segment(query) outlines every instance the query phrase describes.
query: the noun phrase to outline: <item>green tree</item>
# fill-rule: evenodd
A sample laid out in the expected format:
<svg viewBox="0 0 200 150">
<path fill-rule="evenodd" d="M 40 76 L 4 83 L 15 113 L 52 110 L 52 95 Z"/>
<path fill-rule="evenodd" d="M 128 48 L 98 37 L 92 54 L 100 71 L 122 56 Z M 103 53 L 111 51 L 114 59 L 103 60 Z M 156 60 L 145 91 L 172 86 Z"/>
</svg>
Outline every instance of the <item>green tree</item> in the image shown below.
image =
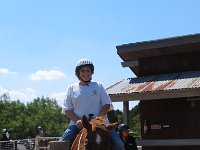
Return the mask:
<svg viewBox="0 0 200 150">
<path fill-rule="evenodd" d="M 32 102 L 27 103 L 27 105 L 26 105 L 19 100 L 15 101 L 8 100 L 8 96 L 2 95 L 0 101 L 0 120 L 1 124 L 0 125 L 0 129 L 6 128 L 9 132 L 11 137 L 11 139 L 24 139 L 30 136 L 34 138 L 38 133 L 38 126 L 41 126 L 44 130 L 46 136 L 56 137 L 61 135 L 64 131 L 69 122 L 69 120 L 64 117 L 66 116 L 61 114 L 61 108 L 57 103 L 55 99 L 44 98 L 44 97 L 34 99 Z"/>
<path fill-rule="evenodd" d="M 129 115 L 128 120 L 129 118 L 129 124 L 131 131 L 135 132 L 134 136 L 135 134 L 135 136 L 139 136 L 141 135 L 140 122 L 140 116 L 139 105 L 137 105 L 129 111 Z"/>
<path fill-rule="evenodd" d="M 40 126 L 42 127 L 44 131 L 46 136 L 60 136 L 66 127 L 67 124 L 69 123 L 65 116 L 61 114 L 61 108 L 57 103 L 55 99 L 51 99 L 42 97 L 42 98 L 33 99 L 35 100 L 27 105 L 28 112 L 32 112 L 30 113 L 29 114 L 29 122 L 31 127 L 34 128 L 35 133 L 34 131 L 32 134 L 37 135 L 37 131 L 38 126 Z"/>
<path fill-rule="evenodd" d="M 10 96 L 9 93 L 5 93 L 0 96 L 0 100 L 10 100 Z"/>
</svg>

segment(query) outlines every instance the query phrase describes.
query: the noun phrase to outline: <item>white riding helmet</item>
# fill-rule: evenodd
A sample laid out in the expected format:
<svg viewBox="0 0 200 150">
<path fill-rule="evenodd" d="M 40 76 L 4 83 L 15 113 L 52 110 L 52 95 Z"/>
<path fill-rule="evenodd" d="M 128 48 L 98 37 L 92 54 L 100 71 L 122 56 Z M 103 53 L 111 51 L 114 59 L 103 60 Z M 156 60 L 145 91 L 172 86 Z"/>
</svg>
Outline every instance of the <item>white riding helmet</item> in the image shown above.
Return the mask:
<svg viewBox="0 0 200 150">
<path fill-rule="evenodd" d="M 2 132 L 6 132 L 8 130 L 4 129 L 3 128 Z"/>
<path fill-rule="evenodd" d="M 77 63 L 75 70 L 75 74 L 80 80 L 79 73 L 79 72 L 82 66 L 86 66 L 90 67 L 92 74 L 94 73 L 94 66 L 92 62 L 93 61 L 91 61 L 87 59 L 80 59 Z M 87 80 L 86 82 L 88 82 Z"/>
<path fill-rule="evenodd" d="M 91 61 L 87 59 L 80 59 L 77 63 L 76 67 L 87 65 L 93 65 L 92 61 Z"/>
</svg>

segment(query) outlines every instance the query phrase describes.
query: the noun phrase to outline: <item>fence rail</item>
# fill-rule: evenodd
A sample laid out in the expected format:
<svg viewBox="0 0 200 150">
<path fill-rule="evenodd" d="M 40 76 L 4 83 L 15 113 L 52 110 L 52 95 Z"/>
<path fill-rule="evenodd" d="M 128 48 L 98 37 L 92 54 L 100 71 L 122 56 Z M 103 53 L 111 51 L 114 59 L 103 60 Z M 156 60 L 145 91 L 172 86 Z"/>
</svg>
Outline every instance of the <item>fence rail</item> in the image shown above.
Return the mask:
<svg viewBox="0 0 200 150">
<path fill-rule="evenodd" d="M 66 142 L 62 142 L 58 141 L 59 137 L 35 137 L 37 138 L 29 139 L 16 140 L 4 141 L 0 141 L 0 150 L 69 150 L 69 144 L 65 141 Z"/>
<path fill-rule="evenodd" d="M 11 140 L 12 141 L 0 141 L 0 150 L 42 150 L 68 150 L 68 144 L 66 143 L 56 141 L 58 140 L 58 137 L 37 137 L 33 139 Z M 142 146 L 167 146 L 165 147 L 172 146 L 200 146 L 200 139 L 164 139 L 160 140 L 136 140 L 137 145 L 139 150 L 143 149 L 142 148 Z M 57 146 L 57 149 L 56 148 Z"/>
<path fill-rule="evenodd" d="M 16 140 L 4 141 L 0 141 L 0 150 L 34 150 L 34 144 L 35 146 L 34 142 L 35 144 L 35 139 L 24 139 L 22 140 Z"/>
</svg>

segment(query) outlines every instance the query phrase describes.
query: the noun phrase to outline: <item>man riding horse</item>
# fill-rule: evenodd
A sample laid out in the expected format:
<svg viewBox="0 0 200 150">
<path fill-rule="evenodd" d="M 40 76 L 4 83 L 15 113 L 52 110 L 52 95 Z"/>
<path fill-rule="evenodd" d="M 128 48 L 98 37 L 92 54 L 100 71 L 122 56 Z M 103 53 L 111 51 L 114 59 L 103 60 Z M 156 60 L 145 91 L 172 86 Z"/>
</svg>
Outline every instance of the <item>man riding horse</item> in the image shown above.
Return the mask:
<svg viewBox="0 0 200 150">
<path fill-rule="evenodd" d="M 70 119 L 70 123 L 68 127 L 59 140 L 62 141 L 68 141 L 70 145 L 71 144 L 83 127 L 82 121 L 81 119 L 83 115 L 87 116 L 90 114 L 94 114 L 94 118 L 95 117 L 99 116 L 104 118 L 103 120 L 106 125 L 110 124 L 108 119 L 107 114 L 112 108 L 112 104 L 110 99 L 104 88 L 101 83 L 97 82 L 92 82 L 92 76 L 94 72 L 94 66 L 92 62 L 90 60 L 86 59 L 82 59 L 78 61 L 78 62 L 75 69 L 75 73 L 79 80 L 79 82 L 77 83 L 72 84 L 68 87 L 62 108 L 62 113 L 66 114 L 66 116 Z M 115 147 L 115 150 L 124 150 L 124 145 L 116 131 L 110 131 L 110 135 Z"/>
</svg>

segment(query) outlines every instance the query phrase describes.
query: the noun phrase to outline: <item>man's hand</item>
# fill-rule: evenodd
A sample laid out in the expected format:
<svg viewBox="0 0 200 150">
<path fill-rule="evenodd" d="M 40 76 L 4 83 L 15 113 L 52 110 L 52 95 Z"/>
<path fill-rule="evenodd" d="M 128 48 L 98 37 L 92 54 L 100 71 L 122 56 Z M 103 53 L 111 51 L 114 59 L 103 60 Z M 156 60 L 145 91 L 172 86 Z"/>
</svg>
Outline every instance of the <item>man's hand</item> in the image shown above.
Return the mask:
<svg viewBox="0 0 200 150">
<path fill-rule="evenodd" d="M 105 104 L 102 108 L 99 114 L 98 115 L 99 117 L 103 117 L 109 112 L 111 105 L 109 104 Z"/>
<path fill-rule="evenodd" d="M 79 119 L 76 123 L 76 126 L 80 129 L 84 128 L 83 127 L 82 121 L 80 120 Z"/>
</svg>

